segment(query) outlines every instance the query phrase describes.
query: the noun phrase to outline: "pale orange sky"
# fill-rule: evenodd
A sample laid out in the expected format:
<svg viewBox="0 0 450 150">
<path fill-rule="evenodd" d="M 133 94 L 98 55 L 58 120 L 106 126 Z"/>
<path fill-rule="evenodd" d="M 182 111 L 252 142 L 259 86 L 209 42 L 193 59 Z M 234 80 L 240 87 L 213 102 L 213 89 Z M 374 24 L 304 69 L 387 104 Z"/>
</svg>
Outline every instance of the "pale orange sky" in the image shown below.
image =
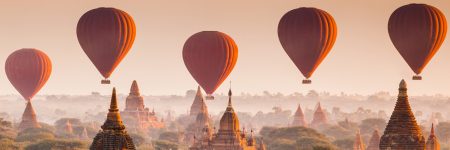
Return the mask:
<svg viewBox="0 0 450 150">
<path fill-rule="evenodd" d="M 31 1 L 19 0 L 0 3 L 0 23 L 0 58 L 2 65 L 9 54 L 18 49 L 31 47 L 43 50 L 50 56 L 53 62 L 53 72 L 47 85 L 41 90 L 39 94 L 88 94 L 92 91 L 99 91 L 103 94 L 109 94 L 112 86 L 117 86 L 119 93 L 127 93 L 133 79 L 138 80 L 143 94 L 183 94 L 188 89 L 195 89 L 197 85 L 183 64 L 181 52 L 185 40 L 194 33 L 205 30 L 217 30 L 229 34 L 239 46 L 239 58 L 236 66 L 226 82 L 232 80 L 235 93 L 247 92 L 259 93 L 265 90 L 284 93 L 305 92 L 312 89 L 322 91 L 368 94 L 381 90 L 395 92 L 401 78 L 407 79 L 411 95 L 416 95 L 442 93 L 450 96 L 450 60 L 449 39 L 447 38 L 437 54 L 424 70 L 423 81 L 410 81 L 413 73 L 395 49 L 388 36 L 387 25 L 390 14 L 397 8 L 405 4 L 422 2 L 438 7 L 450 19 L 450 1 L 440 0 L 376 0 L 372 1 L 350 0 L 331 1 L 305 0 L 229 0 L 220 2 L 207 0 L 138 0 L 127 1 L 111 0 L 76 0 L 72 1 L 50 0 Z M 89 10 L 98 7 L 114 7 L 126 11 L 133 17 L 137 27 L 136 40 L 130 52 L 111 76 L 112 85 L 100 85 L 101 76 L 79 46 L 75 31 L 79 17 Z M 285 53 L 278 40 L 277 31 L 278 21 L 285 12 L 298 7 L 315 7 L 327 11 L 335 18 L 338 28 L 337 40 L 332 50 L 316 71 L 312 78 L 313 85 L 302 85 L 300 81 L 304 78 Z M 4 69 L 0 69 L 0 94 L 17 94 L 4 73 Z M 227 91 L 228 85 L 224 84 L 216 92 L 221 93 Z"/>
</svg>

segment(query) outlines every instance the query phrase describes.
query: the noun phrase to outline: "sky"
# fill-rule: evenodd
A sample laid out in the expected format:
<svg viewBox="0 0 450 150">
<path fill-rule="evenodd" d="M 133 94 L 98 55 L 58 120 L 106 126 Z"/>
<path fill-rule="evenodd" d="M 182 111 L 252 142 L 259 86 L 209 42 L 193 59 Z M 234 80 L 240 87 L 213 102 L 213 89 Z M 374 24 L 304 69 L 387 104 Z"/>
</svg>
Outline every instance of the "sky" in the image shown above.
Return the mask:
<svg viewBox="0 0 450 150">
<path fill-rule="evenodd" d="M 39 94 L 90 94 L 93 90 L 108 95 L 114 85 L 120 93 L 128 93 L 132 80 L 137 80 L 142 93 L 148 95 L 182 95 L 189 89 L 195 89 L 197 84 L 184 65 L 182 57 L 182 48 L 186 39 L 193 34 L 201 31 L 214 30 L 226 33 L 234 39 L 239 48 L 239 56 L 236 66 L 228 78 L 216 92 L 225 93 L 229 86 L 228 81 L 232 80 L 234 93 L 260 93 L 265 90 L 287 94 L 295 92 L 306 92 L 310 90 L 364 94 L 370 94 L 379 91 L 395 92 L 402 77 L 408 81 L 410 95 L 437 94 L 450 95 L 450 46 L 448 37 L 433 59 L 424 70 L 422 81 L 411 81 L 413 73 L 394 47 L 389 38 L 387 27 L 389 16 L 396 8 L 411 3 L 426 3 L 439 8 L 445 15 L 450 16 L 450 1 L 436 0 L 375 0 L 371 1 L 349 0 L 332 1 L 328 0 L 232 0 L 222 1 L 200 0 L 132 0 L 128 1 L 112 0 L 78 0 L 74 1 L 46 0 L 34 1 L 17 0 L 2 2 L 0 8 L 0 60 L 3 64 L 9 54 L 18 49 L 25 48 L 35 48 L 45 51 L 53 63 L 53 71 L 51 77 Z M 135 20 L 137 31 L 136 39 L 129 53 L 111 76 L 112 85 L 100 85 L 102 77 L 79 46 L 76 34 L 76 26 L 79 18 L 86 12 L 97 7 L 114 7 L 128 12 Z M 280 45 L 277 34 L 277 24 L 285 12 L 299 7 L 315 7 L 329 12 L 335 19 L 338 29 L 337 41 L 331 51 L 312 76 L 312 85 L 301 85 L 303 76 L 291 61 Z M 4 69 L 0 69 L 0 94 L 18 94 L 5 75 Z"/>
</svg>

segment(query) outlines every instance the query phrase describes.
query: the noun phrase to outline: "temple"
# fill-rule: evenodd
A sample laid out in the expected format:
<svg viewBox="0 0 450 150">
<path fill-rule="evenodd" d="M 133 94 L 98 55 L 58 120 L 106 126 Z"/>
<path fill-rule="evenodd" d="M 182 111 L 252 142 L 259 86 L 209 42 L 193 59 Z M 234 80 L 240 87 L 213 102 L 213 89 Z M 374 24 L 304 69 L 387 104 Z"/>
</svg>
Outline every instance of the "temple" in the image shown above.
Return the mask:
<svg viewBox="0 0 450 150">
<path fill-rule="evenodd" d="M 406 81 L 402 80 L 399 86 L 399 92 L 396 104 L 393 112 L 382 136 L 380 142 L 380 150 L 425 150 L 425 139 L 423 135 L 419 126 L 418 126 L 413 113 L 410 106 L 407 93 L 407 88 Z"/>
<path fill-rule="evenodd" d="M 311 127 L 314 128 L 318 128 L 323 125 L 327 124 L 328 122 L 326 115 L 321 106 L 321 105 L 319 101 L 316 111 L 314 113 L 312 122 L 311 123 Z"/>
<path fill-rule="evenodd" d="M 203 96 L 202 92 L 201 91 L 200 86 L 198 86 L 196 94 L 193 102 L 190 109 L 190 116 L 196 117 L 198 115 L 196 114 L 203 113 L 201 112 L 205 109 L 207 109 Z M 206 108 L 203 108 L 204 107 Z"/>
<path fill-rule="evenodd" d="M 27 102 L 27 103 L 26 107 L 22 116 L 22 120 L 19 125 L 19 130 L 22 131 L 29 128 L 39 128 L 41 127 L 37 121 L 36 114 L 34 109 L 31 103 L 32 102 Z"/>
<path fill-rule="evenodd" d="M 121 112 L 123 119 L 124 124 L 131 130 L 145 132 L 149 130 L 147 129 L 154 128 L 163 128 L 165 123 L 159 122 L 153 109 L 150 113 L 149 109 L 145 107 L 143 98 L 140 94 L 139 88 L 137 83 L 135 79 L 131 86 L 129 95 L 127 96 L 125 106 L 126 104 L 124 111 Z"/>
<path fill-rule="evenodd" d="M 220 127 L 217 133 L 212 133 L 216 131 L 211 131 L 209 125 L 205 124 L 202 136 L 198 137 L 196 136 L 194 140 L 194 144 L 188 149 L 192 150 L 259 150 L 263 147 L 258 148 L 255 137 L 253 136 L 253 132 L 251 129 L 251 133 L 248 137 L 244 130 L 242 133 L 239 127 L 239 121 L 238 117 L 233 108 L 231 100 L 232 95 L 231 88 L 228 93 L 229 98 L 228 101 L 228 105 L 220 121 Z"/>
<path fill-rule="evenodd" d="M 353 146 L 353 150 L 365 150 L 365 145 L 362 138 L 359 129 L 356 134 Z"/>
<path fill-rule="evenodd" d="M 211 126 L 211 121 L 207 108 L 206 103 L 205 103 L 199 88 L 198 89 L 197 94 L 191 107 L 190 115 L 195 115 L 195 121 L 186 128 L 186 136 L 185 140 L 189 143 L 193 143 L 195 139 L 195 137 L 202 137 L 205 131 L 207 132 L 211 132 L 212 131 Z M 210 134 L 212 133 L 207 133 Z"/>
<path fill-rule="evenodd" d="M 104 123 L 101 127 L 102 130 L 99 131 L 95 137 L 90 147 L 90 150 L 134 150 L 136 149 L 131 138 L 126 131 L 120 115 L 117 103 L 116 92 L 115 87 L 112 94 L 110 106 L 106 121 Z"/>
<path fill-rule="evenodd" d="M 370 139 L 370 141 L 369 145 L 366 150 L 379 150 L 380 139 L 380 135 L 378 130 L 376 130 L 378 129 L 374 130 Z"/>
<path fill-rule="evenodd" d="M 69 120 L 67 120 L 65 125 L 64 126 L 64 130 L 65 134 L 73 134 L 73 129 L 72 125 Z"/>
<path fill-rule="evenodd" d="M 294 115 L 294 120 L 293 118 L 292 126 L 296 126 L 307 127 L 307 123 L 303 112 L 300 105 L 298 105 L 297 109 Z"/>
<path fill-rule="evenodd" d="M 426 143 L 426 150 L 440 150 L 440 144 L 438 139 L 435 134 L 434 128 L 434 124 L 432 124 L 432 125 L 429 137 Z"/>
<path fill-rule="evenodd" d="M 86 128 L 84 127 L 82 132 L 79 137 L 80 140 L 88 140 L 89 138 L 88 133 Z"/>
</svg>

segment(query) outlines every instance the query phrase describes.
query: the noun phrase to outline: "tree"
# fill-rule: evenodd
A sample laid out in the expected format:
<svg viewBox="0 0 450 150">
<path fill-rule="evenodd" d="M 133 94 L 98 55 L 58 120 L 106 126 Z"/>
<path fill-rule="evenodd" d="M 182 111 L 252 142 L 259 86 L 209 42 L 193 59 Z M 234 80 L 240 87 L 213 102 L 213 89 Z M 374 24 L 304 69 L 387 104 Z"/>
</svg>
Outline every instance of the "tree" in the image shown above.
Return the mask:
<svg viewBox="0 0 450 150">
<path fill-rule="evenodd" d="M 381 132 L 385 131 L 383 130 L 386 126 L 387 124 L 386 120 L 379 118 L 367 118 L 369 119 L 362 120 L 362 121 L 359 127 L 362 134 L 371 134 L 376 129 L 380 130 L 380 132 Z"/>
<path fill-rule="evenodd" d="M 25 149 L 26 150 L 50 150 L 54 149 L 63 150 L 85 149 L 89 148 L 88 147 L 88 143 L 86 142 L 75 140 L 50 140 L 46 139 L 48 140 L 43 140 L 37 143 L 32 144 L 27 146 Z"/>
<path fill-rule="evenodd" d="M 167 150 L 171 149 L 174 150 L 178 149 L 178 144 L 168 141 L 162 140 L 158 140 L 153 142 L 154 148 L 156 150 Z"/>
<path fill-rule="evenodd" d="M 163 140 L 173 142 L 175 143 L 179 141 L 178 140 L 179 136 L 177 132 L 164 132 L 160 134 L 159 139 L 159 140 Z"/>
<path fill-rule="evenodd" d="M 13 140 L 9 139 L 5 139 L 7 138 L 3 139 L 0 139 L 0 149 L 19 149 L 19 146 L 17 145 L 16 144 Z"/>
<path fill-rule="evenodd" d="M 333 142 L 333 144 L 340 148 L 341 149 L 353 149 L 354 140 L 350 138 L 345 138 L 347 139 L 338 139 Z"/>
<path fill-rule="evenodd" d="M 263 127 L 260 132 L 260 135 L 265 139 L 267 146 L 268 144 L 268 149 L 285 149 L 289 150 L 291 149 L 296 150 L 294 149 L 308 150 L 321 149 L 323 148 L 331 150 L 336 149 L 336 148 L 329 140 L 325 135 L 319 133 L 313 129 L 301 127 L 278 128 L 270 127 Z"/>
<path fill-rule="evenodd" d="M 140 134 L 136 133 L 129 133 L 130 137 L 132 138 L 133 142 L 134 143 L 136 147 L 140 146 L 140 145 L 145 143 L 147 139 L 146 139 L 145 135 Z"/>
<path fill-rule="evenodd" d="M 28 128 L 21 132 L 19 132 L 17 138 L 16 136 L 16 141 L 21 142 L 29 141 L 32 142 L 36 142 L 42 140 L 50 139 L 54 139 L 55 137 L 56 136 L 52 132 L 47 129 L 39 128 Z"/>
<path fill-rule="evenodd" d="M 335 139 L 340 139 L 353 137 L 354 131 L 344 128 L 338 125 L 333 125 L 335 126 L 328 127 L 322 132 L 329 136 L 333 137 Z"/>
</svg>

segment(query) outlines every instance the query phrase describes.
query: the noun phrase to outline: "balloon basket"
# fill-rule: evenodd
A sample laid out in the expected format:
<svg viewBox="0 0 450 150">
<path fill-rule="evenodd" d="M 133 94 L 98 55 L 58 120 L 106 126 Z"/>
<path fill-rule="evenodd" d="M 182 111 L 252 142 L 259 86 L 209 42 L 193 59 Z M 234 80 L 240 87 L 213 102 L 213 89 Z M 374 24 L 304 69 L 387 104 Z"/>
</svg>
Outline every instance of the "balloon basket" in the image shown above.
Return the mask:
<svg viewBox="0 0 450 150">
<path fill-rule="evenodd" d="M 102 80 L 101 79 L 101 84 L 110 84 L 110 80 L 106 79 Z"/>
<path fill-rule="evenodd" d="M 214 96 L 210 95 L 208 95 L 204 98 L 206 98 L 206 100 L 214 100 Z"/>
<path fill-rule="evenodd" d="M 302 84 L 311 84 L 312 81 L 309 79 L 304 79 L 302 82 Z"/>
<path fill-rule="evenodd" d="M 412 80 L 422 80 L 422 77 L 419 75 L 414 75 L 412 78 Z"/>
</svg>

